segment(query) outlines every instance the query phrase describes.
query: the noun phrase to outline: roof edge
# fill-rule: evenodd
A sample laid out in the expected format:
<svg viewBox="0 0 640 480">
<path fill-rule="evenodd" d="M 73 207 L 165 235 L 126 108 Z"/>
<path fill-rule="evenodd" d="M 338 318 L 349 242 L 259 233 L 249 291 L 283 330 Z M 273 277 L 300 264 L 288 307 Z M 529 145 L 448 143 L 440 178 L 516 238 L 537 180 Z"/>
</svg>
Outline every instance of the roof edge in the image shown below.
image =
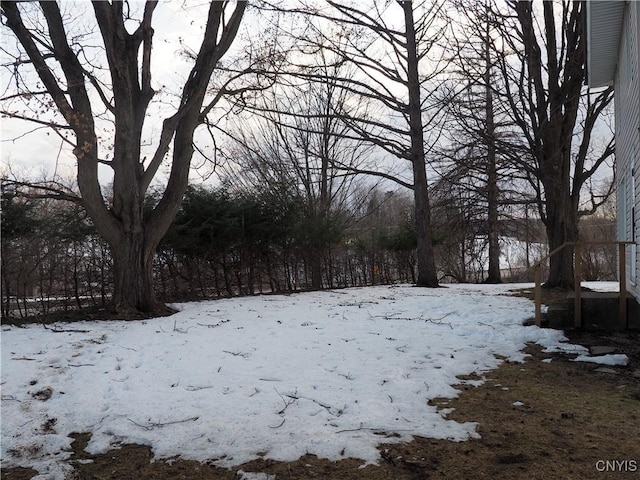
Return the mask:
<svg viewBox="0 0 640 480">
<path fill-rule="evenodd" d="M 591 88 L 613 84 L 615 76 L 626 2 L 618 0 L 614 1 L 591 0 L 586 2 L 587 61 L 587 83 Z"/>
</svg>

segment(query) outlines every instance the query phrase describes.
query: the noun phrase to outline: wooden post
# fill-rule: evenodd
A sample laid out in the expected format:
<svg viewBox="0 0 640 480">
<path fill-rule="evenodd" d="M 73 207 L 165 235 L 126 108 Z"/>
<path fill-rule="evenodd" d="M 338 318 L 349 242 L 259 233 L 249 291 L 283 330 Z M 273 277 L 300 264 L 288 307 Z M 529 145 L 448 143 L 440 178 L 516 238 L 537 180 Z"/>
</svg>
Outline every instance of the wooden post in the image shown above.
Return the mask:
<svg viewBox="0 0 640 480">
<path fill-rule="evenodd" d="M 619 322 L 619 326 L 621 330 L 627 330 L 627 296 L 626 273 L 626 243 L 618 243 L 619 251 Z"/>
<path fill-rule="evenodd" d="M 534 266 L 534 280 L 535 284 L 534 291 L 535 315 L 535 325 L 540 327 L 542 322 L 541 315 L 541 303 L 542 299 L 541 284 L 541 264 L 539 263 Z"/>
<path fill-rule="evenodd" d="M 577 243 L 574 246 L 574 287 L 575 291 L 574 310 L 574 326 L 579 329 L 582 326 L 581 301 L 582 257 L 582 248 L 581 244 Z"/>
</svg>

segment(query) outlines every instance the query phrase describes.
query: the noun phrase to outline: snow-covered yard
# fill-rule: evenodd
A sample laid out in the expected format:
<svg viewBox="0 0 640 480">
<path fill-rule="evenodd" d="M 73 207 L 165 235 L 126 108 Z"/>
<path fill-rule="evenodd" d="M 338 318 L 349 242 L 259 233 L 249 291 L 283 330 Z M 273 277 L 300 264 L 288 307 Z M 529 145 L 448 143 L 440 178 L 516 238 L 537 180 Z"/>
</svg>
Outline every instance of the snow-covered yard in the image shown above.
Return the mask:
<svg viewBox="0 0 640 480">
<path fill-rule="evenodd" d="M 379 459 L 378 444 L 405 441 L 413 435 L 462 441 L 477 435 L 475 423 L 457 423 L 428 403 L 428 399 L 457 396 L 458 376 L 482 373 L 497 367 L 502 360 L 523 361 L 525 343 L 534 341 L 548 348 L 585 354 L 585 349 L 565 344 L 562 332 L 522 325 L 533 313 L 533 304 L 529 300 L 504 294 L 523 285 L 454 285 L 436 290 L 405 286 L 375 287 L 299 294 L 251 297 L 175 305 L 180 312 L 170 317 L 134 322 L 112 321 L 57 324 L 57 333 L 36 324 L 25 328 L 2 326 L 2 466 L 19 465 L 35 468 L 46 478 L 64 478 L 73 432 L 92 432 L 89 451 L 96 454 L 122 442 L 151 445 L 156 456 L 215 461 L 220 466 L 236 466 L 260 456 L 287 461 L 308 453 L 331 459 L 354 457 L 373 463 Z"/>
</svg>

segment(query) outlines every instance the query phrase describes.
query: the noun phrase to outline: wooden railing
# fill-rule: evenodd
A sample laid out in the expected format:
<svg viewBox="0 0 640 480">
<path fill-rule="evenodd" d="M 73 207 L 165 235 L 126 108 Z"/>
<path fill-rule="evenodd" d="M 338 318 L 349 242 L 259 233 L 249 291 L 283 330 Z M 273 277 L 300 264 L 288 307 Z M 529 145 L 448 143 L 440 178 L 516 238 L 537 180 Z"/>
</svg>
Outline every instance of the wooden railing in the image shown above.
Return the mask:
<svg viewBox="0 0 640 480">
<path fill-rule="evenodd" d="M 574 246 L 574 327 L 582 327 L 582 297 L 581 292 L 582 270 L 582 247 L 585 245 L 618 245 L 619 273 L 619 327 L 623 330 L 627 328 L 627 296 L 626 273 L 626 263 L 625 246 L 635 244 L 629 241 L 586 241 L 584 242 L 566 242 L 535 263 L 533 267 L 534 271 L 534 282 L 535 324 L 541 327 L 542 319 L 541 307 L 542 303 L 542 263 L 568 246 Z"/>
</svg>

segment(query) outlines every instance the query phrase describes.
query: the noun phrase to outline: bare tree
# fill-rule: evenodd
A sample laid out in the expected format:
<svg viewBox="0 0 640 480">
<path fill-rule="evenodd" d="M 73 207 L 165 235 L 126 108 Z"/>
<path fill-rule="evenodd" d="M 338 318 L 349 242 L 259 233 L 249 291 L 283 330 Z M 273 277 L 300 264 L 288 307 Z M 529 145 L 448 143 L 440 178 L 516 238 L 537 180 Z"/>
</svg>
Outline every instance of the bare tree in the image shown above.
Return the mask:
<svg viewBox="0 0 640 480">
<path fill-rule="evenodd" d="M 554 250 L 565 243 L 578 240 L 578 224 L 580 215 L 594 211 L 604 199 L 591 195 L 591 205 L 586 209 L 582 203 L 583 188 L 603 163 L 612 156 L 614 148 L 612 135 L 597 149 L 595 138 L 599 119 L 611 103 L 613 93 L 610 87 L 598 93 L 588 92 L 584 85 L 585 73 L 585 55 L 584 2 L 550 2 L 508 1 L 508 11 L 499 14 L 501 38 L 495 45 L 498 50 L 497 65 L 504 79 L 504 91 L 500 96 L 500 101 L 506 102 L 522 142 L 498 141 L 498 150 L 510 159 L 526 174 L 538 197 L 538 212 L 545 226 L 550 250 Z M 573 249 L 570 245 L 551 257 L 546 287 L 568 287 L 573 285 Z"/>
<path fill-rule="evenodd" d="M 324 263 L 330 268 L 330 262 L 323 262 L 323 257 L 331 243 L 337 240 L 338 234 L 346 225 L 345 213 L 356 178 L 351 171 L 362 165 L 364 157 L 372 148 L 364 142 L 348 138 L 348 128 L 334 114 L 348 99 L 348 93 L 337 85 L 335 78 L 340 75 L 345 79 L 346 73 L 336 73 L 342 69 L 338 66 L 325 65 L 324 82 L 306 81 L 293 85 L 281 85 L 252 105 L 250 117 L 239 119 L 232 135 L 236 144 L 230 159 L 231 170 L 240 169 L 232 175 L 234 184 L 247 184 L 252 191 L 268 188 L 273 191 L 293 192 L 299 197 L 305 224 L 305 256 L 310 263 L 312 289 L 320 289 L 323 285 L 322 272 Z M 330 285 L 332 276 L 327 272 L 326 284 Z"/>
<path fill-rule="evenodd" d="M 446 92 L 450 97 L 447 107 L 447 114 L 451 119 L 445 135 L 448 141 L 444 147 L 443 156 L 447 162 L 442 173 L 442 180 L 451 184 L 450 188 L 456 188 L 458 183 L 473 193 L 473 203 L 483 206 L 485 212 L 480 212 L 487 238 L 488 256 L 487 283 L 499 283 L 501 279 L 499 233 L 500 203 L 505 200 L 505 182 L 513 173 L 498 163 L 496 139 L 503 129 L 505 119 L 500 105 L 494 101 L 494 91 L 500 89 L 500 83 L 494 68 L 495 51 L 492 47 L 494 32 L 494 16 L 487 0 L 481 0 L 474 2 L 454 2 L 458 13 L 456 21 L 452 23 L 451 36 L 457 46 L 458 55 L 453 59 L 454 71 L 450 79 L 450 89 Z"/>
<path fill-rule="evenodd" d="M 147 1 L 136 19 L 128 2 L 92 2 L 94 25 L 81 34 L 79 23 L 65 10 L 65 4 L 47 1 L 36 5 L 7 1 L 2 3 L 2 19 L 17 41 L 12 64 L 15 90 L 4 96 L 6 102 L 19 98 L 27 102 L 35 100 L 41 105 L 58 113 L 56 118 L 38 117 L 38 110 L 22 113 L 10 105 L 2 111 L 6 115 L 46 125 L 72 144 L 77 163 L 77 180 L 82 202 L 99 233 L 110 245 L 114 261 L 115 279 L 113 306 L 116 311 L 155 311 L 161 308 L 154 294 L 152 278 L 153 255 L 158 243 L 166 232 L 177 212 L 188 181 L 189 168 L 194 150 L 194 133 L 218 100 L 226 93 L 225 87 L 207 96 L 209 83 L 217 64 L 228 51 L 237 35 L 247 2 L 210 1 L 199 50 L 193 54 L 193 64 L 184 82 L 178 103 L 162 122 L 157 144 L 148 160 L 142 156 L 143 130 L 148 122 L 150 105 L 157 92 L 152 86 L 152 57 L 154 53 L 152 19 L 159 2 Z M 142 211 L 145 193 L 166 157 L 170 157 L 170 172 L 164 193 L 157 204 L 148 214 Z M 113 170 L 113 198 L 104 199 L 98 179 L 98 166 L 102 162 Z M 113 126 L 112 136 L 101 137 L 100 118 L 106 118 Z M 102 141 L 112 150 L 112 159 L 107 161 L 99 150 Z M 100 48 L 94 48 L 97 28 L 101 42 Z M 25 79 L 37 74 L 38 82 L 25 83 Z M 98 67 L 101 61 L 106 65 L 108 75 Z M 63 132 L 72 132 L 69 138 Z"/>
<path fill-rule="evenodd" d="M 302 51 L 315 55 L 321 50 L 338 65 L 349 65 L 357 75 L 345 77 L 338 75 L 334 78 L 336 85 L 347 93 L 349 101 L 333 112 L 349 129 L 344 135 L 348 138 L 363 140 L 376 147 L 385 155 L 405 161 L 412 180 L 408 180 L 401 174 L 381 168 L 358 168 L 350 171 L 385 178 L 413 191 L 415 206 L 415 223 L 418 241 L 417 254 L 418 273 L 416 285 L 434 287 L 438 285 L 437 272 L 434 258 L 426 165 L 426 152 L 436 134 L 438 113 L 441 105 L 434 94 L 444 65 L 443 52 L 439 47 L 446 26 L 442 19 L 443 8 L 441 2 L 415 4 L 410 1 L 379 1 L 365 4 L 328 1 L 324 6 L 298 9 L 294 12 L 304 14 L 309 21 L 304 36 L 300 37 Z M 294 73 L 299 77 L 322 82 L 325 78 L 315 72 L 313 62 L 307 62 Z"/>
</svg>

